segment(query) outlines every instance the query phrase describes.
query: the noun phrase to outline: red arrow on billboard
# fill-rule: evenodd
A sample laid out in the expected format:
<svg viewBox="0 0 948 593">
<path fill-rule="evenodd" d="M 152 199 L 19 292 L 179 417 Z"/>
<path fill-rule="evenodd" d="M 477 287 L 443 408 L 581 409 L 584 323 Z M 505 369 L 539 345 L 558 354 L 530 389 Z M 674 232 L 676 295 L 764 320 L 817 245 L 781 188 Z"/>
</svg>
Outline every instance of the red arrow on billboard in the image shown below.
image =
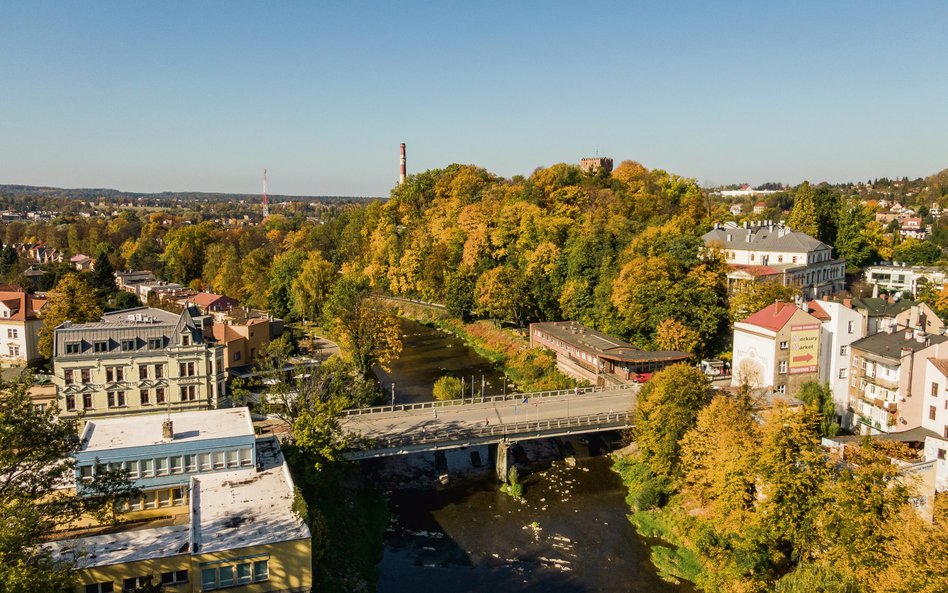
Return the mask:
<svg viewBox="0 0 948 593">
<path fill-rule="evenodd" d="M 808 353 L 808 354 L 801 356 L 794 357 L 792 358 L 793 362 L 808 362 L 812 360 L 814 358 L 812 354 Z"/>
</svg>

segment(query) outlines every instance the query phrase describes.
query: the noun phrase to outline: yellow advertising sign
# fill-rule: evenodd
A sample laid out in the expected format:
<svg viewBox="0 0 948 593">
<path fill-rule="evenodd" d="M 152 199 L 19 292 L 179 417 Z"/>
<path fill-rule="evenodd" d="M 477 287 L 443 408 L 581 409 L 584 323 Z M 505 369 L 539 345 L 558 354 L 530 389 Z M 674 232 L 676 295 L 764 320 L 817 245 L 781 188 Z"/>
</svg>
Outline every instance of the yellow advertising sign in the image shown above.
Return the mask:
<svg viewBox="0 0 948 593">
<path fill-rule="evenodd" d="M 789 356 L 789 374 L 795 374 L 816 372 L 818 368 L 820 329 L 820 324 L 792 325 L 791 330 Z"/>
</svg>

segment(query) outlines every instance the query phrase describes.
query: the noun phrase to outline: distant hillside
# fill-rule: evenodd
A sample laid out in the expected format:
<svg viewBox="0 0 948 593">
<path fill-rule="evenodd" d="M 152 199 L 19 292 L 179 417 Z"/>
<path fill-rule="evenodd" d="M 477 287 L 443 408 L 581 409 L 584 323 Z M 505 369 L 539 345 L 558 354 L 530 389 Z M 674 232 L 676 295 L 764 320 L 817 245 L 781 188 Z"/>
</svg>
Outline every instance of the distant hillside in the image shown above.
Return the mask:
<svg viewBox="0 0 948 593">
<path fill-rule="evenodd" d="M 39 197 L 80 200 L 85 201 L 103 199 L 112 201 L 135 200 L 142 198 L 148 200 L 218 201 L 256 201 L 260 199 L 260 194 L 239 194 L 196 192 L 167 192 L 151 193 L 129 192 L 105 188 L 59 188 L 36 186 L 5 184 L 0 184 L 0 196 L 13 197 Z M 286 201 L 329 202 L 347 202 L 370 201 L 386 199 L 382 197 L 350 196 L 305 196 L 271 195 L 270 200 L 275 203 Z"/>
</svg>

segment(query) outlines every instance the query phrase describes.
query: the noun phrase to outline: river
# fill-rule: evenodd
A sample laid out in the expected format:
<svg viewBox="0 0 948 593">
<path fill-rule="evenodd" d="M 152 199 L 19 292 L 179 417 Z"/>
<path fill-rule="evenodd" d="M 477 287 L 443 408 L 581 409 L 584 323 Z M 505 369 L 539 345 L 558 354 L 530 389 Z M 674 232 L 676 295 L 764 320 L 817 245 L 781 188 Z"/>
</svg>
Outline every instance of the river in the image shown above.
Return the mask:
<svg viewBox="0 0 948 593">
<path fill-rule="evenodd" d="M 605 456 L 579 457 L 575 466 L 557 460 L 524 477 L 524 501 L 517 501 L 500 492 L 488 468 L 481 479 L 465 480 L 444 489 L 396 489 L 389 494 L 393 520 L 386 537 L 377 590 L 381 593 L 421 592 L 602 593 L 650 592 L 663 593 L 694 591 L 688 586 L 662 582 L 649 560 L 648 542 L 638 536 L 627 518 L 624 488 Z M 396 382 L 397 401 L 431 400 L 431 383 L 444 373 L 475 369 L 466 373 L 504 378 L 493 366 L 457 338 L 409 321 L 403 321 L 405 351 L 379 379 Z M 576 442 L 576 450 L 586 450 Z"/>
</svg>

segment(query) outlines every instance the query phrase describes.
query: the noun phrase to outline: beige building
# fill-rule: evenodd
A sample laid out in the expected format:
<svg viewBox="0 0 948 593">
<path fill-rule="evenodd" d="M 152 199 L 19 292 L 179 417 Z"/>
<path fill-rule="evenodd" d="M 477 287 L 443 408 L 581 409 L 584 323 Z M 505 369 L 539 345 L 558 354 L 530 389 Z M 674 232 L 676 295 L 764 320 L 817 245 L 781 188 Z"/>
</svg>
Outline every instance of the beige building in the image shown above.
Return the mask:
<svg viewBox="0 0 948 593">
<path fill-rule="evenodd" d="M 819 380 L 821 320 L 793 304 L 786 302 L 777 302 L 734 324 L 732 375 L 732 385 L 736 386 L 746 384 L 753 388 L 767 387 L 782 395 L 794 395 L 804 382 Z"/>
<path fill-rule="evenodd" d="M 254 364 L 265 351 L 271 339 L 271 321 L 264 318 L 254 318 L 239 322 L 228 322 L 213 324 L 213 334 L 216 342 L 224 348 L 224 370 L 228 371 L 232 368 L 238 368 Z"/>
<path fill-rule="evenodd" d="M 141 307 L 107 314 L 98 322 L 74 324 L 67 321 L 55 329 L 53 344 L 53 381 L 58 387 L 60 408 L 63 415 L 75 415 L 82 412 L 86 420 L 99 417 L 180 410 L 202 410 L 215 408 L 225 393 L 224 348 L 205 339 L 205 327 L 211 320 L 200 316 L 195 308 L 186 308 L 180 315 L 153 308 Z"/>
</svg>

